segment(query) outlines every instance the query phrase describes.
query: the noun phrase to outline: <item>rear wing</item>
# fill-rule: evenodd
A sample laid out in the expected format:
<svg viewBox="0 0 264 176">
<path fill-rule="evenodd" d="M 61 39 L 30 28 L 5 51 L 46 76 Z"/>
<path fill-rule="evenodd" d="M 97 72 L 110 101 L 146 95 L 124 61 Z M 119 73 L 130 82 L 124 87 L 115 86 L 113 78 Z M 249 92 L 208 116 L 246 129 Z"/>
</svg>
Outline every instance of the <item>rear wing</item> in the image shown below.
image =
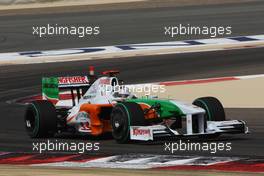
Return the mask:
<svg viewBox="0 0 264 176">
<path fill-rule="evenodd" d="M 61 95 L 64 93 L 64 98 L 66 94 L 68 98 L 72 100 L 72 105 L 74 106 L 76 102 L 75 101 L 76 96 L 79 100 L 84 93 L 87 91 L 91 84 L 89 79 L 88 76 L 69 76 L 67 77 L 46 77 L 42 78 L 42 95 L 43 99 L 51 101 L 52 103 L 56 105 L 59 101 L 63 99 Z"/>
</svg>

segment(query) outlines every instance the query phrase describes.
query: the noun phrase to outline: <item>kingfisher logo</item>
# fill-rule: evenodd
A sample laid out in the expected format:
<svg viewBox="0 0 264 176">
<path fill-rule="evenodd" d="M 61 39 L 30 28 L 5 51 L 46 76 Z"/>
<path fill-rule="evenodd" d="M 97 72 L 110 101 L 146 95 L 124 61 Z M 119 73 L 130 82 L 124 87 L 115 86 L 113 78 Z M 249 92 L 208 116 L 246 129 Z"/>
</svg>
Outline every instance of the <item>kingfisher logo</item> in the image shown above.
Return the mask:
<svg viewBox="0 0 264 176">
<path fill-rule="evenodd" d="M 153 132 L 151 128 L 143 127 L 134 127 L 136 126 L 132 127 L 134 126 L 130 127 L 130 133 L 131 139 L 139 140 L 143 140 L 145 141 L 149 140 L 153 140 Z"/>
<path fill-rule="evenodd" d="M 71 77 L 59 77 L 59 84 L 84 84 L 89 83 L 89 81 L 87 77 L 85 76 L 75 76 Z"/>
</svg>

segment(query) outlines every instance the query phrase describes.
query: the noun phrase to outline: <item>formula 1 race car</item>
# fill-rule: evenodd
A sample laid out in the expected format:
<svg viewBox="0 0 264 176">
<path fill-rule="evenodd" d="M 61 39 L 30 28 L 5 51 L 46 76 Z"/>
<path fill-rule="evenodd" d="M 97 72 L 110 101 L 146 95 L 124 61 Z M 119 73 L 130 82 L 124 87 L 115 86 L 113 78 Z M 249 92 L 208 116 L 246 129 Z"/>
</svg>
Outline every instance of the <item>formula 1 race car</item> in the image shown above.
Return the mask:
<svg viewBox="0 0 264 176">
<path fill-rule="evenodd" d="M 96 78 L 92 67 L 88 76 L 55 77 L 45 78 L 42 79 L 42 92 L 43 100 L 34 101 L 28 105 L 25 114 L 25 123 L 26 129 L 30 137 L 35 138 L 50 137 L 58 133 L 66 132 L 91 135 L 96 136 L 111 132 L 114 139 L 119 143 L 126 143 L 131 140 L 153 140 L 158 137 L 187 136 L 206 136 L 208 135 L 217 136 L 224 133 L 248 133 L 248 128 L 243 120 L 226 120 L 224 109 L 219 100 L 213 97 L 205 97 L 196 99 L 192 104 L 170 99 L 162 99 L 146 97 L 138 98 L 130 91 L 123 87 L 117 90 L 115 88 L 124 84 L 116 77 L 119 71 L 105 71 L 103 76 Z"/>
</svg>

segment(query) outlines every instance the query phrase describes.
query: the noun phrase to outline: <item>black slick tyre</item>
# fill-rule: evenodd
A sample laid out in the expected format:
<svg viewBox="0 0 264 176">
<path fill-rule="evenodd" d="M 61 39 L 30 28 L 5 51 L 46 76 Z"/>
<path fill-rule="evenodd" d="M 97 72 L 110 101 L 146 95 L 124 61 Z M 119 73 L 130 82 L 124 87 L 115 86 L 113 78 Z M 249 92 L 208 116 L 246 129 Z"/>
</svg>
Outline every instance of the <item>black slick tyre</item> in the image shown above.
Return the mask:
<svg viewBox="0 0 264 176">
<path fill-rule="evenodd" d="M 224 109 L 222 104 L 217 98 L 213 97 L 202 97 L 195 100 L 194 100 L 193 104 L 204 109 L 206 112 L 204 122 L 205 120 L 204 127 L 206 131 L 207 125 L 207 121 L 225 121 L 226 119 L 226 117 Z M 199 136 L 202 138 L 208 139 L 209 138 L 216 138 L 220 136 L 219 132 L 215 134 L 211 134 Z"/>
<path fill-rule="evenodd" d="M 144 117 L 144 113 L 139 104 L 132 102 L 121 102 L 123 103 L 118 103 L 113 109 L 111 114 L 111 118 L 112 134 L 114 139 L 119 143 L 128 143 L 130 140 L 130 126 L 144 126 L 147 124 L 145 119 Z"/>
<path fill-rule="evenodd" d="M 39 101 L 34 101 L 28 105 L 25 113 L 24 120 L 26 130 L 28 134 L 31 138 L 44 138 L 53 136 L 57 131 L 57 122 L 56 109 L 52 103 L 48 101 L 42 100 L 37 100 Z"/>
<path fill-rule="evenodd" d="M 224 109 L 222 104 L 217 98 L 213 97 L 201 97 L 203 98 L 199 98 L 194 101 L 193 104 L 204 109 L 206 112 L 205 117 L 206 115 L 206 120 L 215 121 L 225 121 L 226 118 Z"/>
</svg>

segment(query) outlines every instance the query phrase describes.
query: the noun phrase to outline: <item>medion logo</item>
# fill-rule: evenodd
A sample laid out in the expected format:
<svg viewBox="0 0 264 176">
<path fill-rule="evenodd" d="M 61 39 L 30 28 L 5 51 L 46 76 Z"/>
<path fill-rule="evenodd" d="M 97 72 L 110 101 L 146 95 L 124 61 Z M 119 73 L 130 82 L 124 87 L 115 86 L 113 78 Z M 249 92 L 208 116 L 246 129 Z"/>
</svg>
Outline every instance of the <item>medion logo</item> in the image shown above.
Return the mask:
<svg viewBox="0 0 264 176">
<path fill-rule="evenodd" d="M 144 129 L 134 128 L 133 131 L 133 135 L 138 136 L 142 136 L 147 135 L 151 136 L 151 132 L 150 129 Z"/>
</svg>

